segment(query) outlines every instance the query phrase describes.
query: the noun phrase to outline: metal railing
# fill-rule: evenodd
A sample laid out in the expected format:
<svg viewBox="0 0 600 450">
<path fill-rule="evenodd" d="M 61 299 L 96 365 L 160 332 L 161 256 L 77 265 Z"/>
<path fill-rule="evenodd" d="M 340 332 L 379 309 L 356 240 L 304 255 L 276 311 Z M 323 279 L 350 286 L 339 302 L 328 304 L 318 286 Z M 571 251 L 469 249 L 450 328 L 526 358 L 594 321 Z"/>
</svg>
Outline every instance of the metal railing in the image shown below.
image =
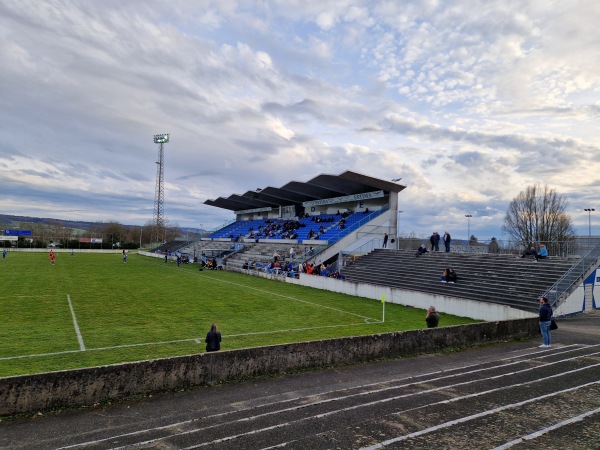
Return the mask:
<svg viewBox="0 0 600 450">
<path fill-rule="evenodd" d="M 600 238 L 594 237 L 590 240 L 588 237 L 578 236 L 573 239 L 565 241 L 539 241 L 531 243 L 509 240 L 501 240 L 497 239 L 489 240 L 481 240 L 468 242 L 464 240 L 453 239 L 451 245 L 452 251 L 470 253 L 510 254 L 519 256 L 532 245 L 538 250 L 543 243 L 548 250 L 550 257 L 554 256 L 567 257 L 583 257 L 591 249 L 600 244 Z M 397 248 L 415 250 L 422 244 L 430 245 L 429 238 L 405 237 L 400 237 L 398 240 Z M 443 248 L 442 242 L 440 245 Z"/>
<path fill-rule="evenodd" d="M 359 212 L 354 213 L 355 215 L 358 214 L 364 215 L 364 217 L 348 226 L 344 229 L 339 231 L 338 233 L 332 234 L 327 236 L 327 240 L 332 243 L 334 243 L 338 241 L 352 232 L 360 228 L 368 223 L 375 218 L 382 214 L 390 208 L 383 208 L 380 210 L 372 211 L 366 214 Z M 382 227 L 377 226 L 378 229 Z M 383 232 L 379 234 L 383 235 Z"/>
<path fill-rule="evenodd" d="M 598 260 L 600 257 L 600 244 L 596 244 L 596 246 L 592 248 L 578 261 L 545 292 L 544 296 L 548 298 L 550 304 L 554 307 L 558 306 L 558 303 L 562 300 L 576 288 L 583 280 L 588 271 L 597 265 Z"/>
</svg>

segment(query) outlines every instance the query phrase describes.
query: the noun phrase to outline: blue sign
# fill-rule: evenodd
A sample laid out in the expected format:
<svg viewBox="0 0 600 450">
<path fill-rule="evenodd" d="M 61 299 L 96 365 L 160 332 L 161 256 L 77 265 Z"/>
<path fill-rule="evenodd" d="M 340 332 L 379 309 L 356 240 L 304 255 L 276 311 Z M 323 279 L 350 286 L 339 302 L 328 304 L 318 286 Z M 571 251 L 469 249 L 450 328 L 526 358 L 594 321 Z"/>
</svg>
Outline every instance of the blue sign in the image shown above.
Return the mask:
<svg viewBox="0 0 600 450">
<path fill-rule="evenodd" d="M 30 230 L 4 230 L 4 234 L 6 235 L 15 236 L 30 236 L 32 235 L 32 231 Z"/>
</svg>

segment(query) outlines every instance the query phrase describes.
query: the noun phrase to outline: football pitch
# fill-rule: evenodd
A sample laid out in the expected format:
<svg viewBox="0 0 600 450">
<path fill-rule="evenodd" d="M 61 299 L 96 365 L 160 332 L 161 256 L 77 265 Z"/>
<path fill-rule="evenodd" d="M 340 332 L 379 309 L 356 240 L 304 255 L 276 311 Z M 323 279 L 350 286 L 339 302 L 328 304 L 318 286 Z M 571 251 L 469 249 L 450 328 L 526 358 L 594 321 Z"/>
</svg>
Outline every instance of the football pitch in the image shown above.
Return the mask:
<svg viewBox="0 0 600 450">
<path fill-rule="evenodd" d="M 120 254 L 57 253 L 55 265 L 51 264 L 47 253 L 9 252 L 6 259 L 0 260 L 0 376 L 21 375 L 205 352 L 204 338 L 212 322 L 216 322 L 223 336 L 222 350 L 423 328 L 425 311 L 386 302 L 384 322 L 381 302 L 225 271 L 199 271 L 197 265 L 177 265 L 171 261 L 167 264 L 161 259 L 129 254 L 126 264 Z M 470 319 L 442 314 L 439 326 L 444 326 L 476 322 Z"/>
</svg>

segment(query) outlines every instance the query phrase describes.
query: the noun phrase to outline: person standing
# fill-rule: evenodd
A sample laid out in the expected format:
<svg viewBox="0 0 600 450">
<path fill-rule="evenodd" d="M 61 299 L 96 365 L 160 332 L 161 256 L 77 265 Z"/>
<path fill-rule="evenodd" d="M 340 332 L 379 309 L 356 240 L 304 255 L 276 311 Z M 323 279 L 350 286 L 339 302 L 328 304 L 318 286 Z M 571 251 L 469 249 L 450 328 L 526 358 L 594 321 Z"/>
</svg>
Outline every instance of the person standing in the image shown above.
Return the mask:
<svg viewBox="0 0 600 450">
<path fill-rule="evenodd" d="M 289 255 L 290 261 L 294 261 L 293 260 L 295 256 L 295 251 L 294 247 L 291 247 L 289 251 Z"/>
<path fill-rule="evenodd" d="M 55 263 L 56 256 L 55 255 L 53 251 L 54 250 L 50 250 L 49 257 L 50 260 L 52 265 L 56 264 Z"/>
<path fill-rule="evenodd" d="M 438 232 L 435 232 L 434 235 L 434 241 L 435 251 L 438 252 L 439 250 L 439 244 L 441 236 L 440 236 Z"/>
<path fill-rule="evenodd" d="M 539 325 L 540 329 L 543 339 L 543 344 L 538 347 L 542 348 L 549 348 L 551 343 L 550 327 L 552 318 L 552 308 L 548 303 L 548 299 L 545 297 L 541 297 L 540 300 L 539 321 Z"/>
<path fill-rule="evenodd" d="M 432 253 L 435 249 L 435 237 L 436 233 L 434 232 L 433 232 L 429 239 L 431 247 L 431 251 Z"/>
<path fill-rule="evenodd" d="M 127 254 L 126 250 L 123 250 L 123 262 L 126 263 L 127 259 Z"/>
<path fill-rule="evenodd" d="M 438 326 L 439 322 L 439 315 L 436 310 L 434 306 L 430 306 L 427 312 L 425 320 L 428 328 L 434 328 Z"/>
<path fill-rule="evenodd" d="M 3 259 L 7 258 L 6 257 L 7 252 L 6 249 L 3 249 L 2 256 Z"/>
<path fill-rule="evenodd" d="M 387 248 L 388 236 L 388 234 L 386 233 L 384 233 L 383 244 L 383 248 Z"/>
<path fill-rule="evenodd" d="M 445 248 L 445 252 L 450 252 L 451 235 L 446 231 L 444 234 L 443 241 Z"/>
<path fill-rule="evenodd" d="M 216 351 L 220 350 L 221 337 L 221 333 L 218 331 L 216 323 L 212 323 L 210 331 L 207 334 L 205 339 L 206 345 L 206 351 L 209 352 Z"/>
</svg>

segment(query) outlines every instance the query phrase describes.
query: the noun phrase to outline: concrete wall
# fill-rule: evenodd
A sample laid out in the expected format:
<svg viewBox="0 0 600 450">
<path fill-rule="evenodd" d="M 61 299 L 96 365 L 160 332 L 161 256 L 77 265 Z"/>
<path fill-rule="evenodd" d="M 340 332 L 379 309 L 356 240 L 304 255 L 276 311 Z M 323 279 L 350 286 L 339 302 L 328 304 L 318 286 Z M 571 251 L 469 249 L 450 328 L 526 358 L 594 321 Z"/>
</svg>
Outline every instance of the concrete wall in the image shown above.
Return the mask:
<svg viewBox="0 0 600 450">
<path fill-rule="evenodd" d="M 29 413 L 56 408 L 92 405 L 107 399 L 118 399 L 167 391 L 178 388 L 204 385 L 247 378 L 332 365 L 350 364 L 382 358 L 391 358 L 433 351 L 445 348 L 469 346 L 481 343 L 532 336 L 537 333 L 537 319 L 524 319 L 390 333 L 218 352 L 82 369 L 21 376 L 0 378 L 0 415 L 12 415 L 22 413 Z"/>
<path fill-rule="evenodd" d="M 491 321 L 519 319 L 536 317 L 538 315 L 506 306 L 497 304 L 413 291 L 366 283 L 357 283 L 325 277 L 301 274 L 298 284 L 315 288 L 378 300 L 384 295 L 387 302 L 401 304 L 423 309 L 427 309 L 433 305 L 438 311 L 449 314 L 481 320 Z"/>
</svg>

